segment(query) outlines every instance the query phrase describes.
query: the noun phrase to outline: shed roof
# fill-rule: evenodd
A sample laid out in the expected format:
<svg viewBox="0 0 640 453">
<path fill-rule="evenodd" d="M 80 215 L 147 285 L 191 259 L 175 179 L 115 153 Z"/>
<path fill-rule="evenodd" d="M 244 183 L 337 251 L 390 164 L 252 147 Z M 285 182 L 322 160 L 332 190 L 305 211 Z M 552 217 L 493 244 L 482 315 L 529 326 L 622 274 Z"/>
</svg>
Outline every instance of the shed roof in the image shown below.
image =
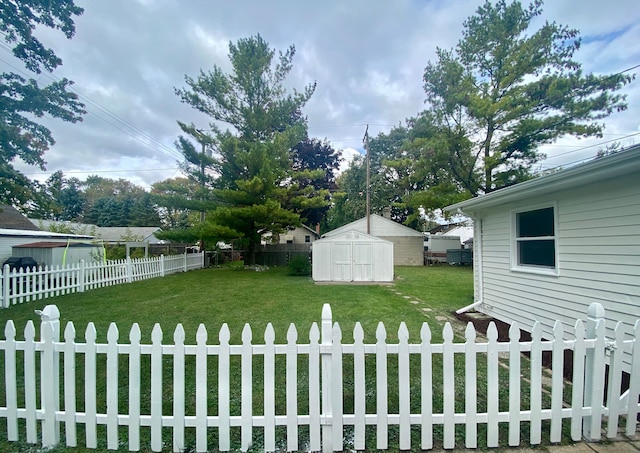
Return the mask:
<svg viewBox="0 0 640 453">
<path fill-rule="evenodd" d="M 71 243 L 59 242 L 42 241 L 31 243 L 12 246 L 15 248 L 63 248 L 67 247 L 71 248 L 96 247 L 97 245 L 86 243 Z"/>
<path fill-rule="evenodd" d="M 640 145 L 636 145 L 627 149 L 605 157 L 595 159 L 587 163 L 533 179 L 458 203 L 445 207 L 446 211 L 459 212 L 472 217 L 481 210 L 540 195 L 546 195 L 586 185 L 595 182 L 615 178 L 627 174 L 640 172 Z"/>
<path fill-rule="evenodd" d="M 372 236 L 395 237 L 401 237 L 414 236 L 422 238 L 424 233 L 419 232 L 394 221 L 375 214 L 370 215 L 370 233 Z M 362 233 L 366 233 L 366 217 L 364 217 L 355 221 L 333 230 L 326 233 L 321 237 L 330 237 L 340 233 L 352 230 L 358 231 Z"/>
</svg>

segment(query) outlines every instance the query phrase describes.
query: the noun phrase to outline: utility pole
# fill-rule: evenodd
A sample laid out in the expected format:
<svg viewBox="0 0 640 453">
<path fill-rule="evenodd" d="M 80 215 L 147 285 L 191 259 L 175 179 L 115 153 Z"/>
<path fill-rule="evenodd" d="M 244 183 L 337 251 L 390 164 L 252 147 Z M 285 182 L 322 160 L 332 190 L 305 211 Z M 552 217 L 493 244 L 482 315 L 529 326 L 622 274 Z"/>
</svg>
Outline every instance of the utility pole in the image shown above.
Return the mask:
<svg viewBox="0 0 640 453">
<path fill-rule="evenodd" d="M 363 140 L 364 145 L 366 154 L 366 220 L 367 234 L 371 234 L 370 231 L 370 156 L 369 145 L 368 128 L 368 124 L 366 127 L 365 134 Z"/>
</svg>

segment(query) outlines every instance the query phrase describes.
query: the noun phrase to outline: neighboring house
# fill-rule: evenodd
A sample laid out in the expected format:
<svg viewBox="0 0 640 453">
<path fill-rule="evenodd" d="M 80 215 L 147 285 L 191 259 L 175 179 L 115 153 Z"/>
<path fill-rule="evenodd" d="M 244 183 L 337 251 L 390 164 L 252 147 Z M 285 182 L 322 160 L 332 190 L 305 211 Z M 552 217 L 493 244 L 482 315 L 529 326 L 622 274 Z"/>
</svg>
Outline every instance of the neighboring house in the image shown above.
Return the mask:
<svg viewBox="0 0 640 453">
<path fill-rule="evenodd" d="M 417 231 L 400 224 L 388 218 L 374 214 L 371 214 L 369 221 L 369 232 L 367 232 L 367 221 L 366 217 L 355 221 L 336 229 L 326 233 L 321 237 L 326 238 L 341 234 L 352 230 L 367 234 L 389 241 L 393 243 L 393 261 L 395 265 L 410 265 L 421 266 L 424 264 L 423 245 L 423 233 Z"/>
<path fill-rule="evenodd" d="M 154 234 L 162 230 L 158 227 L 95 227 L 95 235 L 97 239 L 101 239 L 106 243 L 113 244 L 131 242 L 145 242 L 151 244 L 165 243 L 154 235 Z"/>
<path fill-rule="evenodd" d="M 0 204 L 0 229 L 26 230 L 29 231 L 40 231 L 40 228 L 32 223 L 22 214 L 12 206 Z"/>
<path fill-rule="evenodd" d="M 440 225 L 428 231 L 428 233 L 432 235 L 452 236 L 460 238 L 461 244 L 472 238 L 474 233 L 473 222 L 469 220 L 461 222 Z"/>
<path fill-rule="evenodd" d="M 281 244 L 309 244 L 319 239 L 320 235 L 318 232 L 307 226 L 303 225 L 286 231 L 277 235 L 277 242 L 274 241 L 272 233 L 268 232 L 262 235 L 265 243 L 274 244 L 274 243 Z"/>
<path fill-rule="evenodd" d="M 447 211 L 462 214 L 475 220 L 474 257 L 475 309 L 507 323 L 517 322 L 522 329 L 530 331 L 535 321 L 541 321 L 544 336 L 550 337 L 555 320 L 561 320 L 569 337 L 577 319 L 585 319 L 589 305 L 596 301 L 604 306 L 609 335 L 617 322 L 621 321 L 626 332 L 630 333 L 640 314 L 640 145 L 630 149 L 555 173 L 534 179 L 447 207 Z"/>
</svg>

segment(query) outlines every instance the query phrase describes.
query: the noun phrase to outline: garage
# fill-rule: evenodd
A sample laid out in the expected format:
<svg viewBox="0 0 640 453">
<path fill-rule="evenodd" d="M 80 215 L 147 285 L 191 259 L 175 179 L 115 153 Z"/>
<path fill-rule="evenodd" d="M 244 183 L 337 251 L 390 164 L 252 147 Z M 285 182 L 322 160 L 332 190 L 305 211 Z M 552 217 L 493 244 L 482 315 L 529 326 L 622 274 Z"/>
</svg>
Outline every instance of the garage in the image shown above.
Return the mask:
<svg viewBox="0 0 640 453">
<path fill-rule="evenodd" d="M 312 277 L 314 281 L 323 282 L 388 282 L 393 281 L 393 243 L 379 238 L 352 230 L 315 241 L 312 247 Z"/>
</svg>

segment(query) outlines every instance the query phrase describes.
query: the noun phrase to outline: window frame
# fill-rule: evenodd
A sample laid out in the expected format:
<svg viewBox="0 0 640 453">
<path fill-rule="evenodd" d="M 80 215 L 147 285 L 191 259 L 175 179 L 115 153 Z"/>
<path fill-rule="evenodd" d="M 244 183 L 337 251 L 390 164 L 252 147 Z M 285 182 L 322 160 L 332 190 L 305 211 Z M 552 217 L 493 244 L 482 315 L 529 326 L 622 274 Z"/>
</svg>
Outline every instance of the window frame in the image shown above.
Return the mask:
<svg viewBox="0 0 640 453">
<path fill-rule="evenodd" d="M 559 269 L 558 218 L 558 207 L 556 201 L 546 203 L 526 206 L 511 210 L 510 215 L 511 224 L 510 235 L 510 265 L 511 271 L 537 274 L 555 276 L 559 276 Z M 539 210 L 549 208 L 553 208 L 553 236 L 541 236 L 520 238 L 517 236 L 518 232 L 518 226 L 517 224 L 518 214 Z M 542 241 L 545 240 L 554 240 L 554 266 L 548 266 L 529 264 L 521 264 L 519 258 L 519 243 L 527 241 Z"/>
</svg>

